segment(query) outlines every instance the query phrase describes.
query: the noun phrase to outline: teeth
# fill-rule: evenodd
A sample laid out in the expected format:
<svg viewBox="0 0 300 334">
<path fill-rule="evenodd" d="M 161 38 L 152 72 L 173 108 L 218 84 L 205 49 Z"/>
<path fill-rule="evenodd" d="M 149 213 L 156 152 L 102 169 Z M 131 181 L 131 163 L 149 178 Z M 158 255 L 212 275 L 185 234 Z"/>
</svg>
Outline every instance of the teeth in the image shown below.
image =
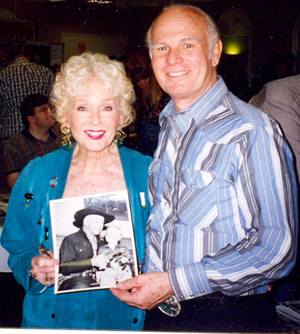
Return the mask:
<svg viewBox="0 0 300 334">
<path fill-rule="evenodd" d="M 92 134 L 101 134 L 105 132 L 100 130 L 99 131 L 89 130 L 88 130 L 85 132 Z"/>
<path fill-rule="evenodd" d="M 187 71 L 184 71 L 180 72 L 174 72 L 167 74 L 172 77 L 177 77 L 182 75 L 186 73 L 187 73 Z"/>
</svg>

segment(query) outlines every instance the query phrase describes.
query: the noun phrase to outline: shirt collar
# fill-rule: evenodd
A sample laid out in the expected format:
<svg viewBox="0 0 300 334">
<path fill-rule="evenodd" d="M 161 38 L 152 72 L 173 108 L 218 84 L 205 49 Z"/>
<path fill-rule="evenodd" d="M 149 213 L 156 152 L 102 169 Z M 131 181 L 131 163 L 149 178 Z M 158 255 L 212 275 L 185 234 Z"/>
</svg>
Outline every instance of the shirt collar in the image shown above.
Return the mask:
<svg viewBox="0 0 300 334">
<path fill-rule="evenodd" d="M 213 106 L 217 105 L 224 95 L 228 93 L 228 89 L 222 77 L 218 75 L 217 78 L 217 82 L 203 95 L 190 106 L 184 110 L 180 111 L 180 114 L 186 113 L 190 117 L 194 118 L 197 123 L 201 121 L 206 113 L 206 111 L 210 110 Z M 174 104 L 171 99 L 160 115 L 159 120 L 160 126 L 165 118 L 177 114 Z"/>
<path fill-rule="evenodd" d="M 22 56 L 19 57 L 18 57 L 13 61 L 13 65 L 23 63 L 29 63 L 26 57 Z"/>
<path fill-rule="evenodd" d="M 33 136 L 32 135 L 28 130 L 29 129 L 24 129 L 22 132 L 22 134 L 32 141 L 35 141 L 40 139 L 37 139 Z M 47 140 L 45 141 L 48 142 L 50 140 L 52 140 L 56 138 L 57 136 L 55 132 L 51 127 L 49 130 L 49 136 Z"/>
</svg>

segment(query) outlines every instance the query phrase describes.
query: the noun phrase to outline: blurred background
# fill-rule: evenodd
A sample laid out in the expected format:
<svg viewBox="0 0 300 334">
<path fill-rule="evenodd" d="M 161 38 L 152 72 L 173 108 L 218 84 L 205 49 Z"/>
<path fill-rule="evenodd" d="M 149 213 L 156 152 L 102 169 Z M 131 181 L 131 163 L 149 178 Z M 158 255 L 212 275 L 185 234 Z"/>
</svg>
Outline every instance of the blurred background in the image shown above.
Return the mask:
<svg viewBox="0 0 300 334">
<path fill-rule="evenodd" d="M 164 5 L 169 5 L 175 1 L 157 0 L 0 0 L 0 67 L 6 66 L 11 60 L 14 48 L 25 47 L 30 49 L 31 60 L 51 68 L 55 71 L 56 67 L 73 55 L 88 51 L 107 53 L 110 57 L 122 60 L 134 53 L 145 53 L 145 34 L 152 21 L 161 10 Z M 300 0 L 194 0 L 181 2 L 195 5 L 207 11 L 217 22 L 221 32 L 224 45 L 224 50 L 219 70 L 231 90 L 242 99 L 247 100 L 261 89 L 262 84 L 271 80 L 300 72 Z"/>
</svg>

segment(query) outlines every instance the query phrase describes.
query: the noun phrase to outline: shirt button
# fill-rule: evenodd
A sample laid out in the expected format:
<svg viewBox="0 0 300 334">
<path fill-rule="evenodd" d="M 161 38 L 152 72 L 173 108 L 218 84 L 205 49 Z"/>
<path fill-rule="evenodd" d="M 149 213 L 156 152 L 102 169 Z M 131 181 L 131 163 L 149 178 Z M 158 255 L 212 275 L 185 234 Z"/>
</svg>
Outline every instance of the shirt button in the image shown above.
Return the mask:
<svg viewBox="0 0 300 334">
<path fill-rule="evenodd" d="M 54 320 L 55 317 L 55 313 L 52 313 L 51 316 Z"/>
<path fill-rule="evenodd" d="M 205 290 L 200 290 L 200 293 L 205 293 Z"/>
</svg>

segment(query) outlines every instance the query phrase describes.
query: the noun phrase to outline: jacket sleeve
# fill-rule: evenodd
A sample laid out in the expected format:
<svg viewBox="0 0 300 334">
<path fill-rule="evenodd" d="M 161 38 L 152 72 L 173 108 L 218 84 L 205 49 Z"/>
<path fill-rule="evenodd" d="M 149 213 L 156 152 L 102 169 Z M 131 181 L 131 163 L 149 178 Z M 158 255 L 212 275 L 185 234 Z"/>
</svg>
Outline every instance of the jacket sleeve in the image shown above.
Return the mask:
<svg viewBox="0 0 300 334">
<path fill-rule="evenodd" d="M 35 256 L 39 255 L 38 250 L 41 233 L 41 226 L 38 224 L 40 217 L 41 208 L 39 202 L 41 195 L 44 197 L 42 185 L 40 182 L 39 193 L 33 190 L 33 185 L 39 178 L 38 171 L 35 164 L 30 163 L 21 173 L 11 193 L 8 205 L 1 241 L 2 246 L 9 252 L 8 265 L 11 268 L 16 279 L 24 288 L 26 292 L 35 293 L 41 292 L 46 288 L 35 279 L 30 279 L 29 274 L 31 266 L 31 259 Z M 28 201 L 25 196 L 26 193 L 34 193 L 34 198 Z"/>
</svg>

